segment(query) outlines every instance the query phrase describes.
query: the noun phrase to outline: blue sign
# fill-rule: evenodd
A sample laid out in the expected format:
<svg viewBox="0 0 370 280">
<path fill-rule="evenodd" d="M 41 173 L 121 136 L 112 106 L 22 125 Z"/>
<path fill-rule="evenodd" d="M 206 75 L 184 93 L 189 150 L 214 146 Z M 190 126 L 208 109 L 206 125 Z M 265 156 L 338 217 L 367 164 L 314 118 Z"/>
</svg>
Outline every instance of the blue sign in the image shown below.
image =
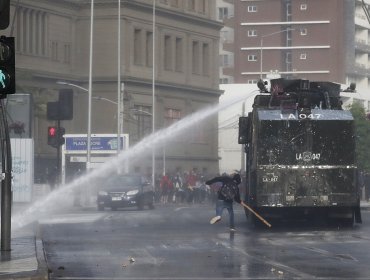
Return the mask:
<svg viewBox="0 0 370 280">
<path fill-rule="evenodd" d="M 91 150 L 98 151 L 112 151 L 117 150 L 117 137 L 111 136 L 112 137 L 103 136 L 105 137 L 100 137 L 92 136 L 91 139 Z M 87 149 L 87 137 L 66 137 L 65 145 L 65 149 L 69 151 L 86 151 Z M 124 137 L 120 137 L 120 145 L 122 150 L 125 145 L 124 144 L 125 139 Z"/>
</svg>

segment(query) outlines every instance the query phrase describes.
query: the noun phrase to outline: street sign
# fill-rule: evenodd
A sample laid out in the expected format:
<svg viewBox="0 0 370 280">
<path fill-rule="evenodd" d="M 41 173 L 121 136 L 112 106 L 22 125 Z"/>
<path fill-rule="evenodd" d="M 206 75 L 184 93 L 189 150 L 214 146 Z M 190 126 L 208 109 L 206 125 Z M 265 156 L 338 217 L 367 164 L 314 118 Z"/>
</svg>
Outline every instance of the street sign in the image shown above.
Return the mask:
<svg viewBox="0 0 370 280">
<path fill-rule="evenodd" d="M 97 136 L 93 135 L 95 136 L 91 136 L 91 151 L 117 151 L 117 136 Z M 65 143 L 65 151 L 87 151 L 87 136 L 66 136 Z M 120 139 L 121 149 L 126 146 L 125 142 L 127 137 L 121 136 Z"/>
</svg>

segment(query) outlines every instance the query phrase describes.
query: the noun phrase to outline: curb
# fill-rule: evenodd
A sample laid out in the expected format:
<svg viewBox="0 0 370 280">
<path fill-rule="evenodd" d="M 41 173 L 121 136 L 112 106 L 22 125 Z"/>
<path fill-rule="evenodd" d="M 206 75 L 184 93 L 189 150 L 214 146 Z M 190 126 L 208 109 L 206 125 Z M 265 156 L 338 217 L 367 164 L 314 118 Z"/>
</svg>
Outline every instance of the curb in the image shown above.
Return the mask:
<svg viewBox="0 0 370 280">
<path fill-rule="evenodd" d="M 31 280 L 45 280 L 49 279 L 48 270 L 45 253 L 43 245 L 43 241 L 37 236 L 36 237 L 35 243 L 36 249 L 36 256 L 38 264 L 37 273 L 36 271 L 37 276 L 32 277 Z"/>
<path fill-rule="evenodd" d="M 46 259 L 44 253 L 43 245 L 42 240 L 36 237 L 35 236 L 34 242 L 35 240 L 35 249 L 37 264 L 37 269 L 32 271 L 20 271 L 15 273 L 0 275 L 0 279 L 13 280 L 45 280 L 49 279 L 48 274 L 48 268 L 46 263 Z"/>
</svg>

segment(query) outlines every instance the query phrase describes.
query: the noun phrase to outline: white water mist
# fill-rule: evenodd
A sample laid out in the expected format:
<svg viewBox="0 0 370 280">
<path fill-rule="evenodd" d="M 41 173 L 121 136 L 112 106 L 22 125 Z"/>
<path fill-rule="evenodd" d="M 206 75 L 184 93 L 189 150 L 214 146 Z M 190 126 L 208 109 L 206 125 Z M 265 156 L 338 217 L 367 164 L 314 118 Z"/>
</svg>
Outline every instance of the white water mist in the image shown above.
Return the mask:
<svg viewBox="0 0 370 280">
<path fill-rule="evenodd" d="M 192 127 L 192 125 L 230 106 L 256 95 L 257 90 L 248 95 L 242 94 L 234 95 L 236 97 L 214 106 L 207 107 L 199 111 L 187 116 L 181 120 L 164 129 L 159 130 L 143 139 L 135 145 L 124 151 L 116 157 L 112 157 L 109 161 L 101 165 L 97 168 L 86 174 L 77 178 L 64 186 L 60 186 L 49 194 L 29 206 L 25 211 L 18 213 L 12 217 L 12 230 L 16 230 L 38 220 L 49 216 L 57 212 L 70 206 L 73 198 L 73 194 L 76 188 L 85 188 L 90 187 L 100 178 L 109 176 L 125 163 L 135 159 L 140 155 L 150 152 L 153 146 L 159 146 L 165 142 L 178 136 L 186 130 Z"/>
</svg>

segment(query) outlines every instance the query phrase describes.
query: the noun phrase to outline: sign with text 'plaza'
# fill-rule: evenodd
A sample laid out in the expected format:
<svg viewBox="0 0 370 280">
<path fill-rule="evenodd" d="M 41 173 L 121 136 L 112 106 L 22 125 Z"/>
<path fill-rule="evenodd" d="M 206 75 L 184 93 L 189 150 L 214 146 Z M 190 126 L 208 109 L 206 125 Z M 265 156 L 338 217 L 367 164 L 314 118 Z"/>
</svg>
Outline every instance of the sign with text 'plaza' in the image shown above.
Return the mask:
<svg viewBox="0 0 370 280">
<path fill-rule="evenodd" d="M 107 135 L 99 135 L 95 134 L 91 136 L 91 151 L 99 151 L 103 152 L 116 151 L 117 149 L 117 136 L 113 134 Z M 87 135 L 65 135 L 65 150 L 70 152 L 83 151 L 87 150 Z M 120 138 L 120 144 L 121 150 L 127 148 L 128 135 L 122 134 Z"/>
</svg>

